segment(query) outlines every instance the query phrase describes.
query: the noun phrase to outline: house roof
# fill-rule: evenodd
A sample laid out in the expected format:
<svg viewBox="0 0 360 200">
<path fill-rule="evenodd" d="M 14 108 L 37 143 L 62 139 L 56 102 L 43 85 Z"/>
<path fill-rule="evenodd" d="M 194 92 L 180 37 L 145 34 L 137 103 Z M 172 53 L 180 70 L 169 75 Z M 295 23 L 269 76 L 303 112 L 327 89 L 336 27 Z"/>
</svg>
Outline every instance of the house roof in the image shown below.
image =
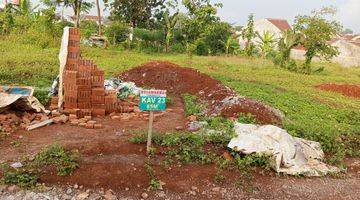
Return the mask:
<svg viewBox="0 0 360 200">
<path fill-rule="evenodd" d="M 287 21 L 288 20 L 280 19 L 266 18 L 266 20 L 267 20 L 274 25 L 280 30 L 283 31 L 291 29 L 291 27 Z"/>
</svg>

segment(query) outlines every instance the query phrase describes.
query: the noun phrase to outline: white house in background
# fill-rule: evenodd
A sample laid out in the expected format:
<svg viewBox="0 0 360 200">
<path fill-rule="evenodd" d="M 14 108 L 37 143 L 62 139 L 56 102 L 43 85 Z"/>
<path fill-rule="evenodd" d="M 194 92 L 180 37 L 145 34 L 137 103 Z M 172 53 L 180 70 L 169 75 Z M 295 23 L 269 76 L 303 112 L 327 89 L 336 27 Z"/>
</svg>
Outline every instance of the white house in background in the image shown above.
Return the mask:
<svg viewBox="0 0 360 200">
<path fill-rule="evenodd" d="M 346 37 L 339 35 L 338 37 L 329 42 L 331 45 L 337 47 L 339 51 L 339 56 L 335 57 L 330 61 L 338 63 L 346 67 L 356 66 L 360 66 L 360 43 L 359 36 L 355 36 L 351 37 L 346 36 Z M 305 59 L 306 48 L 302 47 L 298 46 L 300 47 L 296 47 L 291 50 L 291 57 L 295 59 L 299 59 L 301 60 Z M 317 58 L 315 58 L 315 60 L 320 60 Z"/>
<path fill-rule="evenodd" d="M 266 31 L 267 31 L 271 34 L 274 35 L 275 39 L 277 39 L 281 38 L 282 34 L 282 32 L 287 30 L 292 29 L 287 20 L 282 19 L 264 18 L 266 19 L 261 19 L 257 21 L 254 22 L 254 31 L 259 32 L 257 33 L 262 34 Z M 247 41 L 241 37 L 239 39 L 239 43 L 242 49 L 243 48 L 246 46 Z M 256 41 L 260 39 L 256 38 L 253 40 Z"/>
</svg>

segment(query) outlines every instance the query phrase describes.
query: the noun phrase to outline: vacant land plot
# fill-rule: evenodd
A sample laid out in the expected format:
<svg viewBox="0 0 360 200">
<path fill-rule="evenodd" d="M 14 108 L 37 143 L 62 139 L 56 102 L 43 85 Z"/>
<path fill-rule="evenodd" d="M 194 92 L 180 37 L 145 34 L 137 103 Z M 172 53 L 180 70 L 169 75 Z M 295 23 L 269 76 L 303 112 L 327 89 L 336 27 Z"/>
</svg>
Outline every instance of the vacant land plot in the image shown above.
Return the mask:
<svg viewBox="0 0 360 200">
<path fill-rule="evenodd" d="M 97 119 L 105 124 L 102 130 L 89 130 L 68 125 L 55 125 L 29 132 L 19 131 L 0 141 L 0 161 L 15 161 L 21 157 L 36 154 L 47 145 L 57 143 L 69 149 L 78 149 L 83 158 L 79 167 L 72 176 L 58 177 L 51 167 L 47 168 L 39 181 L 55 184 L 78 184 L 93 188 L 110 188 L 126 196 L 137 196 L 149 186 L 160 187 L 160 180 L 166 183 L 167 195 L 171 198 L 192 199 L 195 193 L 197 199 L 220 198 L 242 198 L 246 197 L 265 198 L 279 198 L 278 193 L 283 198 L 296 198 L 301 199 L 304 194 L 311 198 L 320 196 L 324 199 L 356 196 L 358 192 L 360 143 L 360 102 L 358 98 L 346 96 L 336 92 L 320 90 L 316 86 L 330 83 L 360 85 L 360 68 L 344 69 L 334 64 L 318 63 L 316 65 L 325 67 L 325 71 L 314 75 L 306 75 L 289 72 L 276 67 L 270 61 L 237 57 L 194 57 L 190 59 L 185 55 L 148 54 L 114 49 L 102 49 L 82 47 L 83 56 L 94 60 L 97 65 L 105 71 L 107 77 L 118 76 L 127 70 L 147 62 L 156 60 L 167 61 L 186 67 L 193 68 L 218 80 L 235 91 L 239 95 L 258 100 L 282 111 L 286 115 L 282 124 L 292 135 L 320 142 L 327 155 L 327 162 L 335 164 L 345 163 L 349 169 L 349 174 L 343 179 L 330 178 L 322 179 L 299 179 L 285 176 L 279 177 L 273 173 L 257 169 L 250 172 L 242 168 L 242 172 L 223 169 L 225 164 L 214 159 L 203 152 L 211 152 L 219 157 L 226 150 L 225 145 L 211 145 L 193 135 L 184 138 L 176 134 L 169 136 L 178 126 L 182 126 L 186 121 L 183 99 L 176 95 L 173 99 L 172 110 L 155 123 L 155 130 L 166 135 L 155 140 L 156 146 L 155 159 L 148 160 L 145 154 L 144 138 L 135 133 L 143 133 L 146 128 L 146 121 L 117 122 L 109 118 Z M 37 96 L 45 103 L 47 91 L 58 72 L 58 48 L 42 49 L 35 46 L 16 43 L 2 39 L 0 45 L 0 84 L 17 85 L 27 85 L 35 87 Z M 251 158 L 243 163 L 245 167 L 254 162 L 266 167 L 266 162 L 260 158 Z M 184 142 L 188 148 L 170 149 L 180 141 Z M 174 160 L 168 159 L 171 153 L 176 154 Z M 182 162 L 174 166 L 172 162 L 177 159 Z M 295 181 L 298 186 L 292 185 Z"/>
</svg>

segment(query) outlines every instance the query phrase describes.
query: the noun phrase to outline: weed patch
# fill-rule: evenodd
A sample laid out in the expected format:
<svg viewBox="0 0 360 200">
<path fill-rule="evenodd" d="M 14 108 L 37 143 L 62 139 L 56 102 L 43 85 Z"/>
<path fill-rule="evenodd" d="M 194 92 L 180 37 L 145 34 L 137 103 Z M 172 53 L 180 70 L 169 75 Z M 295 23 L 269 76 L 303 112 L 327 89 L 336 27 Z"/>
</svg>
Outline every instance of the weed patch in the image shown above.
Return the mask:
<svg viewBox="0 0 360 200">
<path fill-rule="evenodd" d="M 57 173 L 59 176 L 63 176 L 72 174 L 75 169 L 79 167 L 79 161 L 80 157 L 77 151 L 66 151 L 62 146 L 58 145 L 53 145 L 43 149 L 43 150 L 36 155 L 35 159 L 31 161 L 27 160 L 22 161 L 23 167 L 15 169 L 7 165 L 3 165 L 2 169 L 4 173 L 2 180 L 5 184 L 15 184 L 21 187 L 27 188 L 35 186 L 37 182 L 39 176 L 42 172 L 43 168 L 49 165 L 55 165 L 57 169 Z"/>
<path fill-rule="evenodd" d="M 58 145 L 52 145 L 54 146 L 47 147 L 44 149 L 35 157 L 35 161 L 37 165 L 41 166 L 52 165 L 56 165 L 57 169 L 57 173 L 59 176 L 63 176 L 71 174 L 75 169 L 79 167 L 78 163 L 80 158 L 78 152 L 76 151 L 66 151 L 62 146 Z"/>
<path fill-rule="evenodd" d="M 184 103 L 185 111 L 185 115 L 188 116 L 194 115 L 198 115 L 204 110 L 205 106 L 199 102 L 198 98 L 196 96 L 188 94 L 183 94 L 182 96 Z"/>
</svg>

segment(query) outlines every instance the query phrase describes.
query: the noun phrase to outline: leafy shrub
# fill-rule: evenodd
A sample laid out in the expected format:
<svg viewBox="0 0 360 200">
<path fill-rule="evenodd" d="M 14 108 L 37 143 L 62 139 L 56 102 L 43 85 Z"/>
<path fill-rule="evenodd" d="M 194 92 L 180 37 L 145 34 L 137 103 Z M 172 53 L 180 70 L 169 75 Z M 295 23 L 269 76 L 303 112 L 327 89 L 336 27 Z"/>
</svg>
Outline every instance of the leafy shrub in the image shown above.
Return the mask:
<svg viewBox="0 0 360 200">
<path fill-rule="evenodd" d="M 116 45 L 114 44 L 119 44 L 126 41 L 128 39 L 130 31 L 129 27 L 125 24 L 120 22 L 115 21 L 117 22 L 113 22 L 105 28 L 105 34 L 111 44 Z"/>
<path fill-rule="evenodd" d="M 201 120 L 205 120 L 208 124 L 206 127 L 206 129 L 210 129 L 215 131 L 208 134 L 206 130 L 205 130 L 206 140 L 206 141 L 210 143 L 223 145 L 226 146 L 235 135 L 236 135 L 233 128 L 233 122 L 230 120 L 226 118 L 222 117 L 202 117 Z"/>
<path fill-rule="evenodd" d="M 203 106 L 199 102 L 196 96 L 188 94 L 183 94 L 182 96 L 184 103 L 185 111 L 185 115 L 188 116 L 192 115 L 196 115 L 201 114 L 199 113 L 203 111 Z"/>
<path fill-rule="evenodd" d="M 174 53 L 182 53 L 186 52 L 186 48 L 183 44 L 179 43 L 174 43 L 176 44 L 171 45 L 171 49 L 170 51 Z"/>
<path fill-rule="evenodd" d="M 230 24 L 223 22 L 217 22 L 207 27 L 207 28 L 202 35 L 201 39 L 199 43 L 201 46 L 202 51 L 198 51 L 198 55 L 206 55 L 210 54 L 213 55 L 217 55 L 225 53 L 225 46 L 226 42 L 231 35 L 232 33 L 232 29 Z"/>
<path fill-rule="evenodd" d="M 150 178 L 150 182 L 149 185 L 152 190 L 156 190 L 160 188 L 161 186 L 160 181 L 156 178 L 154 170 L 152 166 L 151 165 L 149 160 L 147 160 L 144 167 L 145 167 L 146 170 L 149 178 Z"/>
<path fill-rule="evenodd" d="M 12 184 L 17 185 L 23 188 L 30 188 L 35 186 L 37 182 L 38 178 L 37 174 L 33 171 L 25 168 L 15 169 L 14 169 L 9 166 L 3 166 L 3 176 L 2 181 L 6 184 Z"/>
<path fill-rule="evenodd" d="M 231 153 L 235 155 L 235 157 L 234 161 L 237 167 L 242 170 L 242 169 L 246 169 L 250 167 L 261 167 L 267 170 L 269 170 L 272 168 L 273 164 L 270 158 L 270 156 L 263 154 L 253 154 L 242 156 L 237 154 L 237 152 L 233 152 Z"/>
<path fill-rule="evenodd" d="M 62 146 L 58 145 L 53 145 L 51 146 L 43 149 L 35 158 L 35 162 L 40 166 L 55 164 L 57 168 L 57 172 L 59 176 L 63 176 L 71 174 L 75 169 L 79 167 L 79 156 L 78 152 L 74 151 L 70 152 L 71 151 L 66 151 Z"/>
<path fill-rule="evenodd" d="M 81 22 L 80 25 L 81 36 L 85 38 L 88 38 L 93 34 L 97 33 L 98 29 L 98 26 L 96 22 L 89 20 L 85 20 Z"/>
<path fill-rule="evenodd" d="M 165 41 L 165 36 L 162 30 L 151 30 L 138 28 L 134 28 L 134 38 L 137 43 L 138 43 L 137 47 L 139 51 L 152 52 L 162 52 L 163 50 L 163 45 Z"/>
</svg>

